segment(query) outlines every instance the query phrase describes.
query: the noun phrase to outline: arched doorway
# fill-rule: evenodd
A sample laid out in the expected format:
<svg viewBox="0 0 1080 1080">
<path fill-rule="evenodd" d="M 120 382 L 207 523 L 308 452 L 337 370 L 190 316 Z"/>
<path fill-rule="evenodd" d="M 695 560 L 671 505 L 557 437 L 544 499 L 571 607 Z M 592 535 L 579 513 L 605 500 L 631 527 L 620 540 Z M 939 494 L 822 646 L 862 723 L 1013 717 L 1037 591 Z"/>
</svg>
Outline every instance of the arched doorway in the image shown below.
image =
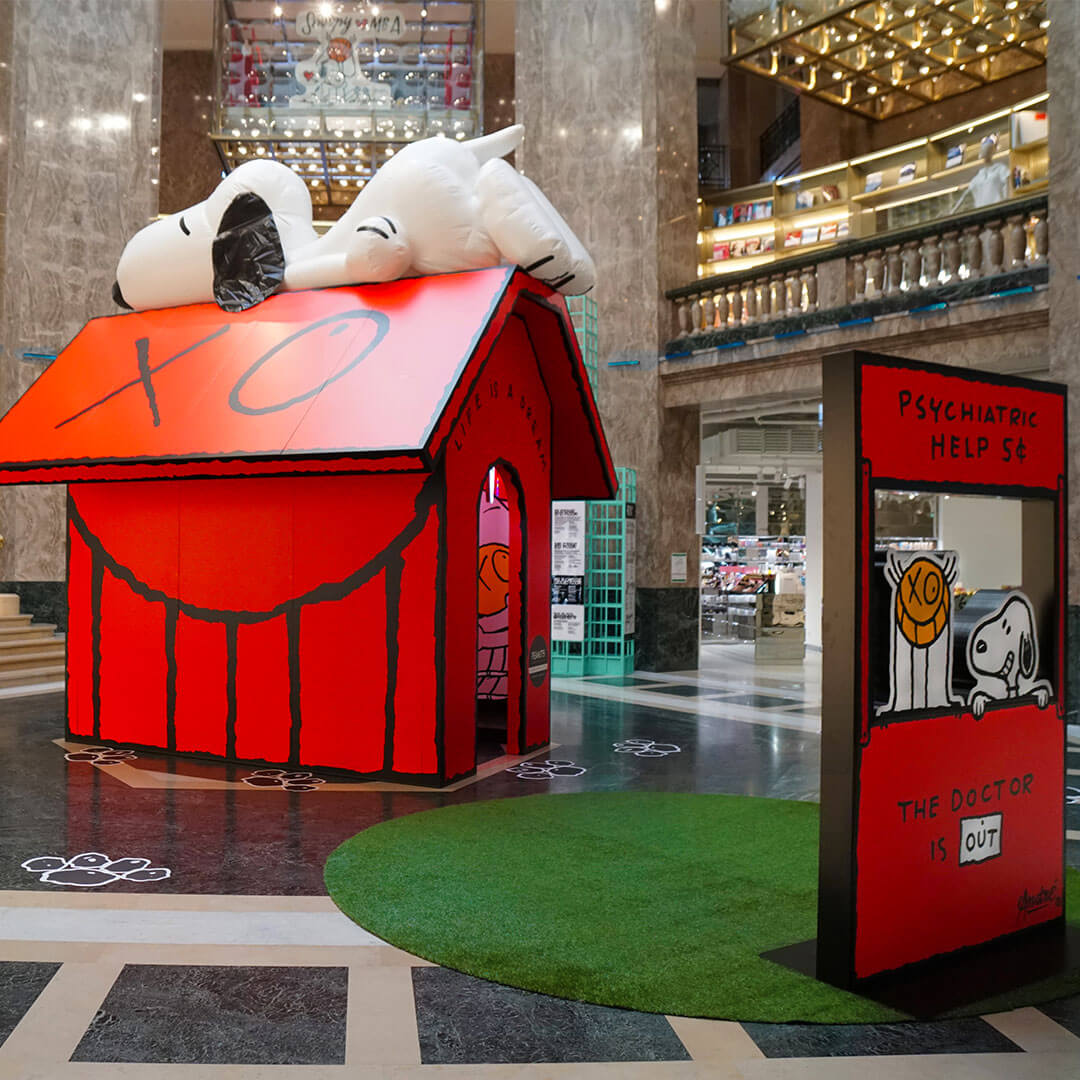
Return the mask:
<svg viewBox="0 0 1080 1080">
<path fill-rule="evenodd" d="M 477 504 L 477 578 L 476 717 L 478 762 L 507 753 L 518 753 L 523 715 L 524 677 L 523 668 L 523 602 L 524 568 L 522 503 L 519 489 L 510 469 L 503 463 L 495 463 L 486 471 Z"/>
</svg>

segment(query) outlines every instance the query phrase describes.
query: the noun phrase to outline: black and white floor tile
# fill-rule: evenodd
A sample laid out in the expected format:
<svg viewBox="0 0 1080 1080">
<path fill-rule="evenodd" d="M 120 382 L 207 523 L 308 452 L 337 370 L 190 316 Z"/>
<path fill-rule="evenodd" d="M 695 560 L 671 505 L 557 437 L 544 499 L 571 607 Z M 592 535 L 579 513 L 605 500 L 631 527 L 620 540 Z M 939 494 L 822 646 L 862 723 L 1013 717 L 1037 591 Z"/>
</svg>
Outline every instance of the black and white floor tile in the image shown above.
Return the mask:
<svg viewBox="0 0 1080 1080">
<path fill-rule="evenodd" d="M 3 702 L 9 782 L 0 798 L 5 824 L 0 830 L 0 1077 L 70 1080 L 102 1076 L 207 1080 L 277 1075 L 329 1077 L 517 1077 L 538 1066 L 543 1077 L 730 1077 L 745 1080 L 978 1077 L 982 1080 L 1076 1080 L 1080 1075 L 1080 997 L 996 1016 L 944 1022 L 847 1026 L 736 1023 L 649 1015 L 562 1000 L 493 984 L 429 964 L 385 944 L 340 915 L 325 895 L 321 869 L 332 848 L 360 829 L 401 815 L 458 802 L 566 791 L 712 791 L 804 800 L 818 798 L 817 676 L 812 661 L 805 672 L 707 669 L 695 674 L 614 676 L 558 682 L 553 697 L 553 747 L 511 771 L 500 768 L 461 792 L 340 792 L 317 777 L 161 761 L 140 750 L 135 767 L 196 770 L 234 780 L 233 790 L 135 789 L 81 757 L 66 761 L 51 742 L 63 728 L 61 695 Z M 260 774 L 297 797 L 245 797 L 240 781 Z M 1080 863 L 1080 833 L 1068 845 L 1068 860 Z M 100 885 L 76 876 L 112 875 Z"/>
</svg>

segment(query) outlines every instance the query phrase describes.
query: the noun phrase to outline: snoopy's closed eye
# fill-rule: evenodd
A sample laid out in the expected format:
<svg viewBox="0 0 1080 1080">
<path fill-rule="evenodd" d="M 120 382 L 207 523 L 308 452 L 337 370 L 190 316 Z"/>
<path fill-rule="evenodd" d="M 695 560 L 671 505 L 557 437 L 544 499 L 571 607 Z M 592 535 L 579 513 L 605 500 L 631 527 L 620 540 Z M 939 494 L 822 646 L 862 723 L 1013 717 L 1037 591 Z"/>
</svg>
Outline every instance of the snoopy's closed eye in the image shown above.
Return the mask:
<svg viewBox="0 0 1080 1080">
<path fill-rule="evenodd" d="M 190 231 L 185 222 L 182 214 L 179 219 L 179 226 L 181 230 L 185 235 L 190 236 Z"/>
</svg>

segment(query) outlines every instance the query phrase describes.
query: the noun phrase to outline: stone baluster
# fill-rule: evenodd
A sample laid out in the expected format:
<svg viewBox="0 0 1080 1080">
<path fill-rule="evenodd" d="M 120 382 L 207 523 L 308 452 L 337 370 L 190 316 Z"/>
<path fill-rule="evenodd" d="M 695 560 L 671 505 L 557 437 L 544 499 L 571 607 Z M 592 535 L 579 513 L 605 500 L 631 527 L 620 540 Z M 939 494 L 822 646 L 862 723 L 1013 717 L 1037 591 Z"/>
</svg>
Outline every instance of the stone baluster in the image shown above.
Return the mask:
<svg viewBox="0 0 1080 1080">
<path fill-rule="evenodd" d="M 770 309 L 774 319 L 784 317 L 786 305 L 783 274 L 775 274 L 770 279 L 769 285 L 770 297 Z"/>
<path fill-rule="evenodd" d="M 722 288 L 715 295 L 716 319 L 716 325 L 718 329 L 724 329 L 728 326 L 729 310 L 729 304 L 726 290 Z"/>
<path fill-rule="evenodd" d="M 1025 228 L 1023 215 L 1015 215 L 1007 218 L 1003 239 L 1004 243 L 1005 262 L 1004 266 L 1006 270 L 1019 270 L 1025 268 L 1026 264 L 1027 232 Z"/>
<path fill-rule="evenodd" d="M 986 223 L 979 237 L 982 251 L 982 271 L 984 277 L 1003 273 L 1004 243 L 1002 232 L 1002 220 L 995 220 Z"/>
<path fill-rule="evenodd" d="M 743 287 L 743 323 L 750 324 L 757 321 L 757 297 L 753 282 L 747 282 Z"/>
<path fill-rule="evenodd" d="M 679 330 L 681 336 L 686 336 L 692 333 L 694 329 L 693 321 L 696 304 L 696 299 L 688 299 L 683 300 L 677 304 L 677 315 Z"/>
<path fill-rule="evenodd" d="M 858 303 L 866 300 L 866 284 L 867 276 L 864 255 L 859 254 L 851 256 L 850 260 L 852 283 L 852 303 Z"/>
<path fill-rule="evenodd" d="M 960 235 L 958 231 L 945 232 L 942 238 L 943 258 L 943 267 L 941 273 L 941 283 L 953 282 L 958 279 L 961 260 Z"/>
<path fill-rule="evenodd" d="M 704 332 L 712 331 L 715 327 L 715 319 L 716 313 L 714 301 L 711 293 L 707 293 L 703 298 L 701 303 L 703 315 L 703 328 Z"/>
<path fill-rule="evenodd" d="M 902 270 L 902 279 L 900 285 L 902 291 L 907 292 L 917 288 L 921 262 L 918 241 L 909 241 L 902 246 L 901 254 Z"/>
<path fill-rule="evenodd" d="M 937 235 L 931 235 L 924 238 L 919 250 L 921 264 L 919 278 L 919 285 L 923 288 L 933 287 L 939 284 L 941 265 L 941 252 Z"/>
<path fill-rule="evenodd" d="M 771 316 L 771 294 L 768 278 L 759 280 L 754 283 L 755 294 L 757 295 L 759 321 L 768 321 Z"/>
<path fill-rule="evenodd" d="M 885 293 L 888 296 L 899 294 L 902 275 L 902 262 L 900 254 L 900 245 L 890 245 L 885 250 L 886 271 L 885 282 Z"/>
<path fill-rule="evenodd" d="M 816 266 L 812 266 L 803 270 L 801 274 L 801 292 L 805 299 L 805 308 L 807 312 L 817 311 L 818 283 Z"/>
<path fill-rule="evenodd" d="M 787 272 L 784 283 L 786 296 L 785 314 L 790 317 L 800 314 L 802 309 L 801 296 L 801 282 L 797 269 Z"/>
<path fill-rule="evenodd" d="M 868 253 L 866 257 L 867 276 L 866 291 L 866 299 L 876 299 L 881 297 L 884 280 L 884 262 L 882 250 L 875 250 Z"/>
<path fill-rule="evenodd" d="M 740 286 L 734 286 L 729 294 L 729 325 L 736 327 L 740 326 L 742 322 L 742 294 Z"/>
<path fill-rule="evenodd" d="M 1032 253 L 1029 257 L 1029 265 L 1034 266 L 1046 265 L 1048 254 L 1048 223 L 1046 209 L 1034 212 L 1031 227 L 1032 238 L 1031 243 Z"/>
<path fill-rule="evenodd" d="M 979 238 L 980 226 L 974 225 L 964 229 L 960 240 L 962 258 L 961 267 L 961 276 L 967 279 L 972 279 L 980 277 L 981 257 L 981 248 Z"/>
</svg>

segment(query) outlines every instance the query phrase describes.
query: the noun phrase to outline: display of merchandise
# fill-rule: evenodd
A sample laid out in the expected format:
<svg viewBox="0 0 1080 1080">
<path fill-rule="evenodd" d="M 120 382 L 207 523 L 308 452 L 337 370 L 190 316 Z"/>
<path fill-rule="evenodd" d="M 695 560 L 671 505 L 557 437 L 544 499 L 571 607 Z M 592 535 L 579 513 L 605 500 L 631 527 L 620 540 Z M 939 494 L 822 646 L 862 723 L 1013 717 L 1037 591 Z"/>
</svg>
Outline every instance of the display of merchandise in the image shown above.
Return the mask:
<svg viewBox="0 0 1080 1080">
<path fill-rule="evenodd" d="M 1044 93 L 1005 109 L 975 119 L 968 124 L 846 160 L 703 199 L 700 209 L 697 252 L 698 279 L 735 274 L 804 254 L 802 247 L 840 243 L 855 235 L 861 239 L 948 218 L 964 210 L 1026 197 L 1048 186 L 1049 160 L 1045 102 L 1048 96 Z M 988 161 L 974 153 L 992 145 Z M 961 190 L 967 203 L 962 208 L 956 205 Z M 743 243 L 739 256 L 733 246 L 737 240 Z M 754 265 L 735 260 L 753 256 Z"/>
<path fill-rule="evenodd" d="M 754 642 L 761 626 L 804 626 L 805 556 L 805 537 L 703 536 L 701 564 L 701 635 L 704 642 Z"/>
</svg>

